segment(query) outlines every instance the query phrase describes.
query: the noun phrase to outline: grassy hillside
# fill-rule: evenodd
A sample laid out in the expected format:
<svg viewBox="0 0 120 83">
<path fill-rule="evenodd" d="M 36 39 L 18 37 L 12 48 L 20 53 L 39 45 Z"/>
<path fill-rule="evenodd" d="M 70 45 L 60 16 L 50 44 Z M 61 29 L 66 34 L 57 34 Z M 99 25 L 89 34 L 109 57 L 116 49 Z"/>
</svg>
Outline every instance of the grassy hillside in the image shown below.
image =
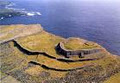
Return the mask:
<svg viewBox="0 0 120 83">
<path fill-rule="evenodd" d="M 11 25 L 7 26 L 0 26 L 0 43 L 11 40 L 17 38 L 22 37 L 33 34 L 37 33 L 42 31 L 42 29 L 41 25 L 28 25 L 30 26 L 22 25 Z"/>
<path fill-rule="evenodd" d="M 106 79 L 108 80 L 103 83 L 119 83 L 120 82 L 120 78 L 118 77 L 120 77 L 120 73 L 115 74 L 114 76 L 112 76 L 108 79 Z"/>
<path fill-rule="evenodd" d="M 109 83 L 109 80 L 113 79 L 116 80 L 114 81 L 119 80 L 119 75 L 116 75 L 120 73 L 120 57 L 118 56 L 112 55 L 99 45 L 93 42 L 77 38 L 71 38 L 67 39 L 57 36 L 54 35 L 43 30 L 42 29 L 40 25 L 13 25 L 11 26 L 2 26 L 0 27 L 1 31 L 0 35 L 0 39 L 2 42 L 0 45 L 0 50 L 1 50 L 0 54 L 1 62 L 1 72 L 3 75 L 8 75 L 13 77 L 13 81 L 15 78 L 18 82 L 25 83 L 91 83 L 93 82 L 98 83 L 106 81 L 106 83 Z M 66 43 L 66 48 L 77 49 L 90 48 L 88 49 L 95 48 L 101 48 L 104 50 L 101 52 L 89 55 L 85 56 L 87 57 L 81 58 L 77 57 L 77 56 L 69 58 L 66 58 L 62 55 L 58 54 L 56 50 L 55 51 L 55 46 L 60 42 L 64 42 L 65 45 Z M 25 53 L 24 49 L 33 52 L 44 52 L 48 54 L 50 56 L 46 56 L 45 54 L 35 54 Z M 84 61 L 81 60 L 85 59 L 90 59 L 94 58 L 98 58 L 94 60 Z M 79 60 L 75 62 L 67 62 L 67 60 Z M 21 49 L 14 41 L 16 41 L 23 49 Z M 7 33 L 12 34 L 12 36 L 6 35 Z M 3 82 L 4 83 L 4 77 L 2 80 Z M 27 30 L 31 28 L 31 30 L 27 31 Z M 35 61 L 32 64 L 31 61 Z M 9 42 L 4 42 L 7 41 L 10 40 Z M 65 70 L 66 71 L 61 71 L 61 70 Z M 14 32 L 13 34 L 10 32 Z M 35 31 L 38 30 L 40 31 Z M 61 59 L 63 60 L 58 60 Z"/>
</svg>

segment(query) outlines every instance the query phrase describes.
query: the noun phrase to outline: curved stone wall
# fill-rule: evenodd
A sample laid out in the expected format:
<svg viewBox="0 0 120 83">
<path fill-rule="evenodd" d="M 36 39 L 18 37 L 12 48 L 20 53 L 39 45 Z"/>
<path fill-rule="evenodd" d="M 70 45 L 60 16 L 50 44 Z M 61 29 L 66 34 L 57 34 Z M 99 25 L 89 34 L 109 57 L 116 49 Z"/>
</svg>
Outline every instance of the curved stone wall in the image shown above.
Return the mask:
<svg viewBox="0 0 120 83">
<path fill-rule="evenodd" d="M 31 61 L 28 63 L 32 64 L 37 65 L 45 69 L 50 70 L 59 71 L 63 72 L 72 71 L 78 70 L 92 66 L 94 65 L 91 64 L 80 67 L 67 69 L 61 69 L 50 67 L 47 66 L 43 64 L 41 64 L 35 61 Z"/>
<path fill-rule="evenodd" d="M 17 41 L 13 40 L 12 41 L 14 42 L 14 46 L 16 46 L 19 50 L 25 54 L 30 55 L 40 55 L 40 54 L 46 57 L 57 60 L 63 62 L 76 62 L 89 61 L 97 60 L 103 58 L 103 57 L 96 58 L 92 58 L 82 59 L 75 60 L 64 58 L 57 58 L 53 56 L 48 54 L 49 53 L 44 52 L 40 52 L 36 51 L 35 53 L 35 51 L 31 51 L 21 46 Z"/>
<path fill-rule="evenodd" d="M 92 61 L 92 60 L 98 60 L 98 59 L 101 59 L 102 57 L 99 58 L 91 58 L 91 59 L 79 59 L 79 60 L 70 60 L 70 59 L 66 59 L 66 58 L 56 58 L 56 57 L 54 57 L 45 52 L 39 52 L 37 51 L 35 52 L 35 51 L 31 51 L 27 49 L 22 46 L 17 42 L 18 41 L 12 40 L 14 44 L 14 46 L 16 46 L 20 51 L 28 55 L 39 55 L 39 54 L 42 54 L 42 56 L 45 56 L 52 59 L 54 59 L 60 61 L 69 63 L 67 62 Z M 53 70 L 53 71 L 61 71 L 61 72 L 67 72 L 67 71 L 75 71 L 75 70 L 79 70 L 84 68 L 87 68 L 87 67 L 93 66 L 94 64 L 88 64 L 80 67 L 76 67 L 76 68 L 68 68 L 67 70 L 66 68 L 55 68 L 55 67 L 50 67 L 44 64 L 42 64 L 36 61 L 31 61 L 29 62 L 30 64 L 37 65 L 43 68 L 48 70 Z M 41 56 L 41 55 L 40 55 Z"/>
<path fill-rule="evenodd" d="M 65 56 L 65 57 L 69 57 L 68 58 L 72 56 L 76 55 L 80 57 L 84 57 L 86 55 L 92 54 L 102 51 L 102 49 L 88 49 L 74 50 L 68 50 L 64 48 L 64 44 L 61 42 L 59 43 L 58 44 L 56 47 L 57 52 Z"/>
</svg>

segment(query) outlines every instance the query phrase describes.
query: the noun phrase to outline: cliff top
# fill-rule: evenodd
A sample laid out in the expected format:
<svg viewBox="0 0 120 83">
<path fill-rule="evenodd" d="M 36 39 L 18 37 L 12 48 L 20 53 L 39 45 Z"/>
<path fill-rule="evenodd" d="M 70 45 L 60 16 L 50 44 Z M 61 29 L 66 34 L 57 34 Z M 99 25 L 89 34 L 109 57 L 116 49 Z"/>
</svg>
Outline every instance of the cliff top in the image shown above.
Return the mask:
<svg viewBox="0 0 120 83">
<path fill-rule="evenodd" d="M 77 50 L 86 49 L 90 49 L 101 48 L 101 46 L 94 42 L 82 39 L 78 38 L 70 37 L 72 38 L 69 38 L 65 41 L 63 41 L 64 47 L 69 50 Z"/>
<path fill-rule="evenodd" d="M 49 33 L 42 29 L 41 25 L 9 25 L 5 26 L 1 26 L 0 29 L 0 51 L 1 49 L 0 56 L 2 61 L 1 66 L 1 73 L 4 74 L 2 78 L 2 81 L 4 81 L 4 77 L 6 77 L 6 75 L 11 76 L 18 80 L 19 82 L 32 83 L 39 83 L 43 82 L 48 83 L 53 83 L 57 82 L 61 83 L 65 81 L 69 83 L 78 82 L 85 82 L 83 83 L 90 82 L 97 82 L 95 83 L 103 82 L 109 78 L 113 76 L 117 73 L 120 72 L 120 57 L 118 56 L 113 55 L 108 52 L 101 46 L 93 42 L 78 38 L 70 38 L 66 39 L 56 35 Z M 58 53 L 56 52 L 55 47 L 59 42 L 63 42 L 65 44 L 66 48 L 73 49 L 89 48 L 90 49 L 95 47 L 96 49 L 96 46 L 104 49 L 103 51 L 98 53 L 89 55 L 83 58 L 75 57 L 70 58 L 66 58 Z"/>
</svg>

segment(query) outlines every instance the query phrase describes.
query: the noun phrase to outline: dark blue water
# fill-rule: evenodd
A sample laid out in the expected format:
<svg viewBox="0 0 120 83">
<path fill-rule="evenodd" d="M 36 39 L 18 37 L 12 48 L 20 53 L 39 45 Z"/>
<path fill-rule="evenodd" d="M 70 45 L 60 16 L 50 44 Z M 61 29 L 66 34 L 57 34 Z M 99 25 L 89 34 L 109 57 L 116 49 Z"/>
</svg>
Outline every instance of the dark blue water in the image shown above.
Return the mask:
<svg viewBox="0 0 120 83">
<path fill-rule="evenodd" d="M 42 24 L 42 25 L 46 31 L 51 32 L 57 35 L 59 35 L 66 38 L 69 37 L 73 36 L 76 37 L 80 37 L 89 40 L 94 41 L 100 44 L 106 48 L 106 49 L 112 53 L 119 55 L 120 55 L 120 4 L 119 6 L 120 2 L 119 1 L 117 2 L 113 0 L 109 1 L 109 0 L 105 2 L 101 0 L 96 1 L 98 0 L 93 1 L 89 0 L 88 1 L 84 0 L 9 0 L 15 2 L 16 4 L 15 8 L 24 8 L 28 11 L 38 11 L 43 15 L 39 16 L 31 16 L 33 17 L 25 16 L 19 16 L 5 19 L 0 21 L 0 25 L 13 24 L 34 24 L 38 23 Z"/>
</svg>

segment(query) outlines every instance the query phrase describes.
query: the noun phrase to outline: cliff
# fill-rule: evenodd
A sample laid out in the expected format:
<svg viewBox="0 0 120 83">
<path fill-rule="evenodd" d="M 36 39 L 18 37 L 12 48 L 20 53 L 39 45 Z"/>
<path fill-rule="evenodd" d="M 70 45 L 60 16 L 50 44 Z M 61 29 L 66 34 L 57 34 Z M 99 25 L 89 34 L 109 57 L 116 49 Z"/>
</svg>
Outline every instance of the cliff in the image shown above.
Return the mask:
<svg viewBox="0 0 120 83">
<path fill-rule="evenodd" d="M 20 83 L 64 83 L 68 82 L 69 83 L 93 83 L 91 82 L 98 83 L 104 82 L 106 83 L 115 82 L 119 80 L 115 78 L 119 78 L 120 68 L 120 57 L 112 54 L 108 52 L 107 51 L 106 49 L 94 42 L 78 38 L 70 38 L 66 39 L 47 32 L 38 24 L 33 24 L 31 25 L 14 25 L 0 26 L 0 49 L 1 67 L 0 71 L 1 70 L 0 74 L 2 75 L 1 80 L 3 83 L 6 82 L 10 82 L 9 80 L 13 81 Z M 69 54 L 69 58 L 65 57 L 64 53 L 66 50 L 68 55 Z M 79 53 L 81 53 L 82 51 L 85 56 L 83 57 L 79 57 Z M 95 50 L 100 49 L 99 52 Z M 62 41 L 62 45 L 60 44 Z M 58 47 L 57 49 L 55 48 Z"/>
</svg>

